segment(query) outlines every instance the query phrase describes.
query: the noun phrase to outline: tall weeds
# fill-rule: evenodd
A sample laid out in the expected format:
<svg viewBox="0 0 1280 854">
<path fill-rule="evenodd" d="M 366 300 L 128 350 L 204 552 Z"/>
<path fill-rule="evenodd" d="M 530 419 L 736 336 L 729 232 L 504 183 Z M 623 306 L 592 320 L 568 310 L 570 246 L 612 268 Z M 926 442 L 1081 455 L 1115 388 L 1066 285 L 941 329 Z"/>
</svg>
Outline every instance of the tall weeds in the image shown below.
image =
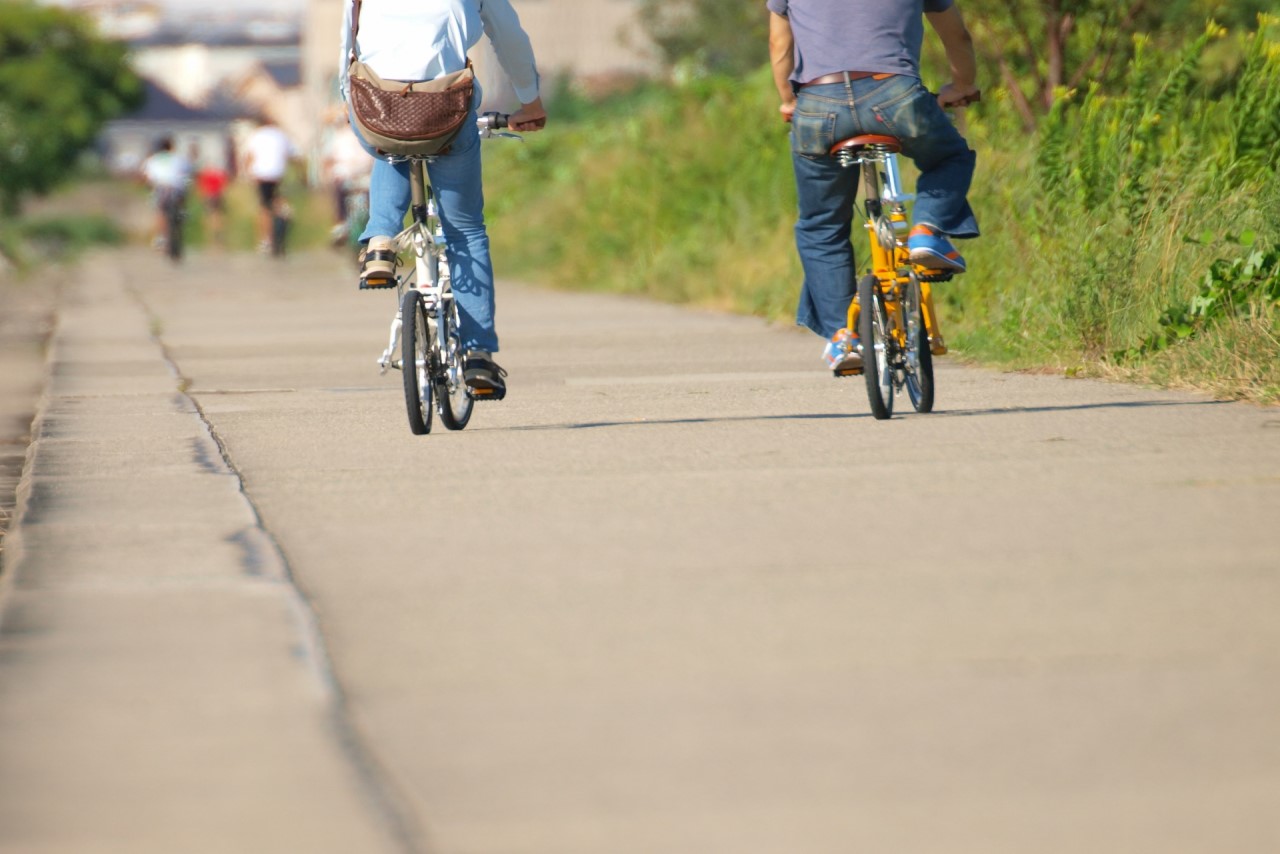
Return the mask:
<svg viewBox="0 0 1280 854">
<path fill-rule="evenodd" d="M 987 357 L 1136 376 L 1151 376 L 1152 363 L 1177 361 L 1173 355 L 1150 346 L 1152 341 L 1189 345 L 1192 335 L 1169 337 L 1170 317 L 1183 316 L 1214 270 L 1228 270 L 1244 254 L 1280 245 L 1280 227 L 1261 202 L 1275 186 L 1280 147 L 1280 47 L 1274 38 L 1275 19 L 1264 18 L 1241 52 L 1245 58 L 1239 71 L 1210 97 L 1204 59 L 1207 49 L 1227 34 L 1212 23 L 1179 51 L 1159 50 L 1140 36 L 1120 94 L 1107 94 L 1094 85 L 1084 92 L 1063 92 L 1026 153 L 1036 180 L 1013 191 L 994 230 L 988 206 L 986 237 L 974 245 L 970 276 L 951 295 L 966 308 L 967 324 L 957 342 Z M 1196 333 L 1238 317 L 1251 316 L 1255 332 L 1278 315 L 1266 288 L 1255 288 L 1228 312 L 1210 312 L 1196 317 Z M 1280 370 L 1280 350 L 1271 349 L 1272 359 L 1256 359 L 1257 376 L 1236 375 L 1235 394 L 1270 397 Z M 1235 237 L 1253 231 L 1259 244 L 1245 249 Z M 1205 371 L 1214 360 L 1229 361 L 1228 354 L 1201 353 Z M 991 276 L 1025 290 L 1026 296 L 1011 295 L 1009 285 L 992 285 Z M 1275 335 L 1256 336 L 1262 353 L 1274 345 Z M 1028 242 L 1036 248 L 1031 257 L 1012 250 Z"/>
</svg>

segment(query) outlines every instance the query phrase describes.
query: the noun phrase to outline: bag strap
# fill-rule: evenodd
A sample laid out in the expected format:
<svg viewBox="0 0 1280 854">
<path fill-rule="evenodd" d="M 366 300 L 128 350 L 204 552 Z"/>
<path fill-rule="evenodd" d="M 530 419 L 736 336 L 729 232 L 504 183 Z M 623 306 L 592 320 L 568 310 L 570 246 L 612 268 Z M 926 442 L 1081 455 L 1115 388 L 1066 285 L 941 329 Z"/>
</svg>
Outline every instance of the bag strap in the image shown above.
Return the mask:
<svg viewBox="0 0 1280 854">
<path fill-rule="evenodd" d="M 352 4 L 350 48 L 349 62 L 354 62 L 357 58 L 357 40 L 359 15 L 361 6 L 361 0 L 353 0 Z"/>
</svg>

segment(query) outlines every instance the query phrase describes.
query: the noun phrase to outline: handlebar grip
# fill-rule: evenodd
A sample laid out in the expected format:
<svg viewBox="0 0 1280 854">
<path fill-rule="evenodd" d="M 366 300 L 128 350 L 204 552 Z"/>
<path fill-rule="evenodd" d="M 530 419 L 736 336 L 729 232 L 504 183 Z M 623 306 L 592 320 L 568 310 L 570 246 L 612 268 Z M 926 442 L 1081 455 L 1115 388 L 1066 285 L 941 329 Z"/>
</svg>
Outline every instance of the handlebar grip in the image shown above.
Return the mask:
<svg viewBox="0 0 1280 854">
<path fill-rule="evenodd" d="M 508 129 L 509 115 L 496 112 L 486 112 L 478 118 L 477 123 L 480 127 L 492 130 L 499 130 Z"/>
<path fill-rule="evenodd" d="M 946 104 L 944 108 L 949 109 L 965 107 L 981 101 L 981 89 L 968 96 L 961 100 Z M 936 99 L 939 93 L 930 91 L 930 94 Z"/>
</svg>

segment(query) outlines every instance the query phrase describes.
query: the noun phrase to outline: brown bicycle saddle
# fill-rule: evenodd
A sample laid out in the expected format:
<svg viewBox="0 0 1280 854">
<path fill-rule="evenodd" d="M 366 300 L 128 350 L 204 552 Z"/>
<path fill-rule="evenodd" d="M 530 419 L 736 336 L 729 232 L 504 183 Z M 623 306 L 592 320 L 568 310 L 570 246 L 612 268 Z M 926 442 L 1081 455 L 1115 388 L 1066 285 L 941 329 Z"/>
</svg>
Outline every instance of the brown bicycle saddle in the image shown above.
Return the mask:
<svg viewBox="0 0 1280 854">
<path fill-rule="evenodd" d="M 901 149 L 900 139 L 892 136 L 871 134 L 865 134 L 849 138 L 836 143 L 830 150 L 829 154 L 833 156 L 845 151 L 855 153 L 861 149 L 869 147 L 878 147 L 897 154 Z"/>
</svg>

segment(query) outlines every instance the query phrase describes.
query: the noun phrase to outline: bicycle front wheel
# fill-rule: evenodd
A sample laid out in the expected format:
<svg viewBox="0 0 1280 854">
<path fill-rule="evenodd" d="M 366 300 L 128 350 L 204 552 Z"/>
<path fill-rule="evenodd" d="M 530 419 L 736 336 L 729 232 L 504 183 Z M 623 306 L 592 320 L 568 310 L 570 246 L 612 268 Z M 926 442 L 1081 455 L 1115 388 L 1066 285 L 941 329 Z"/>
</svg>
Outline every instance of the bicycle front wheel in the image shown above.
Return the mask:
<svg viewBox="0 0 1280 854">
<path fill-rule="evenodd" d="M 448 430 L 461 430 L 466 427 L 473 410 L 474 401 L 469 394 L 464 379 L 464 358 L 458 326 L 457 307 L 453 300 L 448 300 L 446 309 L 441 311 L 438 335 L 439 339 L 441 368 L 436 381 L 436 392 L 441 420 Z"/>
<path fill-rule="evenodd" d="M 927 413 L 933 409 L 935 389 L 931 349 L 924 317 L 921 284 L 913 272 L 903 308 L 907 319 L 906 390 L 916 412 Z"/>
<path fill-rule="evenodd" d="M 401 322 L 402 376 L 410 430 L 415 436 L 429 433 L 432 421 L 432 385 L 430 377 L 430 363 L 431 349 L 430 332 L 420 293 L 415 290 L 407 290 L 401 303 Z"/>
<path fill-rule="evenodd" d="M 858 330 L 863 350 L 864 372 L 869 403 L 874 417 L 881 420 L 890 418 L 892 414 L 894 387 L 891 353 L 891 340 L 887 312 L 878 281 L 874 275 L 868 273 L 859 280 L 857 289 L 860 308 Z"/>
<path fill-rule="evenodd" d="M 290 226 L 290 218 L 277 213 L 272 216 L 270 248 L 272 257 L 282 258 L 286 255 L 288 233 Z"/>
<path fill-rule="evenodd" d="M 176 262 L 181 260 L 184 249 L 183 240 L 184 236 L 183 231 L 185 214 L 180 199 L 168 202 L 166 213 L 166 254 L 171 261 Z"/>
</svg>

